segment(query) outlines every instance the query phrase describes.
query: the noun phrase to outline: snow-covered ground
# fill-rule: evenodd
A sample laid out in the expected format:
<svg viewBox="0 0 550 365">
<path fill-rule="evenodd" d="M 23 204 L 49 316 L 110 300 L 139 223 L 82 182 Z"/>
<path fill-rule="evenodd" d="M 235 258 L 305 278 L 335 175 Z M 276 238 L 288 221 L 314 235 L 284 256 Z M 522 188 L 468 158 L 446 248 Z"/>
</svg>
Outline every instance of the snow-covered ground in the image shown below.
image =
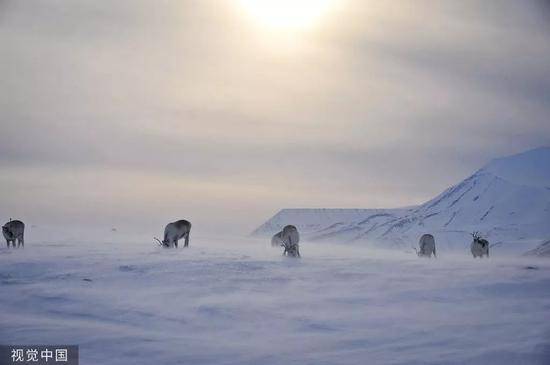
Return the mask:
<svg viewBox="0 0 550 365">
<path fill-rule="evenodd" d="M 174 250 L 157 248 L 152 242 L 70 243 L 28 243 L 25 249 L 0 249 L 0 343 L 25 344 L 80 344 L 81 364 L 384 364 L 550 364 L 550 261 L 535 257 L 494 257 L 475 261 L 466 252 L 451 254 L 442 250 L 438 259 L 418 259 L 414 254 L 400 251 L 374 251 L 365 247 L 343 246 L 306 242 L 302 246 L 303 259 L 281 258 L 281 251 L 258 239 L 211 239 L 192 236 L 190 248 Z"/>
</svg>

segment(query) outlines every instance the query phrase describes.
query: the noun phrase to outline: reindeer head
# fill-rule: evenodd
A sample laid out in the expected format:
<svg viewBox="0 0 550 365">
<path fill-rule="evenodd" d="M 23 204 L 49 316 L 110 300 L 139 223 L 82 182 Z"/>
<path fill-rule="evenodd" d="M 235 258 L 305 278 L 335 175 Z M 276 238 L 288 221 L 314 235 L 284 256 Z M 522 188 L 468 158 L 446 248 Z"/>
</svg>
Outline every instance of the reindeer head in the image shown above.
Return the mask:
<svg viewBox="0 0 550 365">
<path fill-rule="evenodd" d="M 482 239 L 481 234 L 477 231 L 475 231 L 471 234 L 473 238 L 476 242 L 481 240 Z"/>
<path fill-rule="evenodd" d="M 7 239 L 9 239 L 13 238 L 13 234 L 9 228 L 5 226 L 2 226 L 2 231 L 4 235 Z"/>
<path fill-rule="evenodd" d="M 168 242 L 164 241 L 164 240 L 162 241 L 156 237 L 153 238 L 158 242 L 158 244 L 162 247 L 169 247 L 169 246 Z"/>
</svg>

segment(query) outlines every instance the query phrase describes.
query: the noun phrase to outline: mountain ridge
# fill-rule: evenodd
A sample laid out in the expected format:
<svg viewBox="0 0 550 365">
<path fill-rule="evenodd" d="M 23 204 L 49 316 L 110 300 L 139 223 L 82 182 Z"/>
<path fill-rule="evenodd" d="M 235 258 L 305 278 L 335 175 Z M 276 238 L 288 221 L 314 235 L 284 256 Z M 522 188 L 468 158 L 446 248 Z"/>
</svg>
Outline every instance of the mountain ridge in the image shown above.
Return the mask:
<svg viewBox="0 0 550 365">
<path fill-rule="evenodd" d="M 295 224 L 304 231 L 305 238 L 312 241 L 325 240 L 349 243 L 361 243 L 386 247 L 407 248 L 415 244 L 422 233 L 434 233 L 439 244 L 453 248 L 462 249 L 471 242 L 470 232 L 479 231 L 495 245 L 512 251 L 519 250 L 526 251 L 547 240 L 550 235 L 550 188 L 550 147 L 540 147 L 518 154 L 494 159 L 460 182 L 448 188 L 433 198 L 418 206 L 400 209 L 356 209 L 354 214 L 350 214 L 344 209 L 330 213 L 331 218 L 319 217 L 318 210 L 302 209 L 299 215 L 289 213 L 285 208 L 253 232 L 254 235 L 266 235 L 278 229 L 284 224 Z"/>
</svg>

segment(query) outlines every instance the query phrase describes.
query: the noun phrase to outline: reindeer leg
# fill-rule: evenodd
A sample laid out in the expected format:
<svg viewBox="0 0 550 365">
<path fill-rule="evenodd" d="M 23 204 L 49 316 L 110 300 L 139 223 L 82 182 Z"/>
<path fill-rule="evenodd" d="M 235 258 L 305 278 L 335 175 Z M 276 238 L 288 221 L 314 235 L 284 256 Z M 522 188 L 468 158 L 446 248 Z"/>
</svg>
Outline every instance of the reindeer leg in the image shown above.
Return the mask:
<svg viewBox="0 0 550 365">
<path fill-rule="evenodd" d="M 185 240 L 184 247 L 188 247 L 189 243 L 189 236 L 190 232 L 187 232 L 185 236 Z"/>
</svg>

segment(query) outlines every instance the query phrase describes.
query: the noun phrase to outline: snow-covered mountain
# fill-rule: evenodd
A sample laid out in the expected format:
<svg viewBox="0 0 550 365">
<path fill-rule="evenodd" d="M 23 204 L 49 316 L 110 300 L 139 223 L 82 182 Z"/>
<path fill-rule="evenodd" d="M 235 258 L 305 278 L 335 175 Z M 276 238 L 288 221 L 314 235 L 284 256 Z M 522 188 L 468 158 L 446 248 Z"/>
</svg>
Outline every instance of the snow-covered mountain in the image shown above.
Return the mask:
<svg viewBox="0 0 550 365">
<path fill-rule="evenodd" d="M 515 155 L 494 160 L 458 184 L 449 188 L 434 198 L 419 206 L 407 209 L 345 210 L 317 209 L 283 210 L 255 231 L 255 234 L 270 234 L 278 230 L 282 225 L 291 223 L 303 228 L 310 240 L 329 240 L 337 242 L 358 242 L 368 244 L 409 248 L 417 242 L 419 236 L 424 233 L 431 233 L 435 235 L 439 246 L 464 249 L 471 241 L 470 232 L 479 231 L 501 250 L 526 251 L 536 246 L 550 238 L 550 148 L 542 147 Z"/>
<path fill-rule="evenodd" d="M 535 256 L 546 257 L 550 257 L 550 240 L 545 242 L 539 246 L 525 253 L 526 256 Z"/>
<path fill-rule="evenodd" d="M 335 231 L 337 231 L 345 226 L 350 222 L 357 222 L 374 217 L 384 217 L 397 218 L 402 216 L 408 209 L 338 209 L 328 208 L 310 209 L 306 208 L 304 209 L 283 209 L 255 230 L 252 234 L 254 236 L 268 236 L 280 231 L 286 224 L 292 224 L 296 226 L 302 234 L 316 236 Z"/>
</svg>

